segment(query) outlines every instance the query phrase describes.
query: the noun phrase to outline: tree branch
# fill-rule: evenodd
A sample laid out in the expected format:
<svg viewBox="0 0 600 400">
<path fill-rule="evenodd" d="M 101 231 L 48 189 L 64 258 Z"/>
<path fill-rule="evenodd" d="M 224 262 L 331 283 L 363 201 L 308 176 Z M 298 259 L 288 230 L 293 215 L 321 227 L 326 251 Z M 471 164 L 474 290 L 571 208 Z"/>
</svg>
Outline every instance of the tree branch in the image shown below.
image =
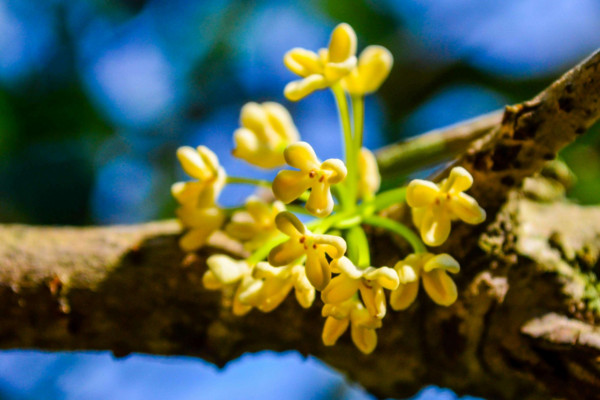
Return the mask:
<svg viewBox="0 0 600 400">
<path fill-rule="evenodd" d="M 459 300 L 450 308 L 438 307 L 422 295 L 407 311 L 389 314 L 378 332 L 379 346 L 369 357 L 358 353 L 346 334 L 334 348 L 322 345 L 320 337 L 323 322 L 317 305 L 305 312 L 291 299 L 269 315 L 254 311 L 242 318 L 234 317 L 221 303 L 219 292 L 206 291 L 200 282 L 211 247 L 193 256 L 186 256 L 177 248 L 178 225 L 172 222 L 98 228 L 50 228 L 13 225 L 0 226 L 0 347 L 56 350 L 103 349 L 122 357 L 132 352 L 197 356 L 221 366 L 245 352 L 264 350 L 294 350 L 315 356 L 346 373 L 376 395 L 394 397 L 410 396 L 425 384 L 436 384 L 492 399 L 567 397 L 597 399 L 600 388 L 600 334 L 596 326 L 600 307 L 597 279 L 600 250 L 600 209 L 580 207 L 560 200 L 547 204 L 533 202 L 512 189 L 542 168 L 543 162 L 588 128 L 600 115 L 600 75 L 597 52 L 531 101 L 507 109 L 501 124 L 458 161 L 475 175 L 473 193 L 491 213 L 487 225 L 477 228 L 458 224 L 449 243 L 464 269 L 458 276 Z M 378 265 L 389 265 L 402 256 L 385 236 L 369 233 Z M 240 250 L 220 236 L 212 244 L 234 254 Z"/>
</svg>

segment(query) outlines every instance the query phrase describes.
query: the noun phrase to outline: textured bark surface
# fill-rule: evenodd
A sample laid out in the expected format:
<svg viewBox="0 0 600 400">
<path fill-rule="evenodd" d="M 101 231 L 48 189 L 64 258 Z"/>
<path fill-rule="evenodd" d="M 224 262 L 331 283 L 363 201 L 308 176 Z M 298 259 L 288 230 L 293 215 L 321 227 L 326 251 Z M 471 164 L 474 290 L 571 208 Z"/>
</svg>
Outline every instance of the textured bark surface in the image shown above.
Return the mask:
<svg viewBox="0 0 600 400">
<path fill-rule="evenodd" d="M 535 175 L 556 152 L 588 128 L 600 116 L 600 87 L 599 54 L 595 54 L 530 102 L 508 108 L 501 123 L 457 161 L 474 173 L 476 183 L 471 192 L 490 213 L 486 223 L 478 227 L 456 224 L 449 242 L 443 247 L 458 258 L 463 269 L 457 277 L 459 300 L 449 308 L 437 307 L 424 295 L 405 312 L 390 312 L 378 333 L 380 343 L 374 353 L 365 357 L 354 348 L 347 333 L 334 348 L 325 347 L 319 340 L 323 322 L 318 303 L 306 312 L 291 299 L 269 315 L 254 311 L 242 318 L 233 317 L 221 303 L 219 292 L 204 291 L 201 284 L 206 255 L 215 250 L 236 253 L 240 249 L 220 236 L 212 243 L 222 249 L 209 248 L 194 256 L 186 256 L 177 248 L 178 225 L 173 222 L 99 228 L 51 228 L 10 225 L 0 227 L 0 347 L 55 350 L 104 349 L 122 357 L 132 352 L 197 356 L 221 366 L 245 352 L 292 349 L 320 358 L 362 384 L 370 392 L 381 397 L 405 397 L 429 383 L 492 399 L 557 398 L 586 399 L 600 398 L 600 358 L 599 297 L 600 208 L 571 205 L 561 197 L 565 177 L 556 166 L 547 166 L 543 175 L 526 181 L 523 190 L 514 190 L 526 177 Z M 379 265 L 389 265 L 406 254 L 388 238 L 372 231 L 370 240 Z"/>
</svg>

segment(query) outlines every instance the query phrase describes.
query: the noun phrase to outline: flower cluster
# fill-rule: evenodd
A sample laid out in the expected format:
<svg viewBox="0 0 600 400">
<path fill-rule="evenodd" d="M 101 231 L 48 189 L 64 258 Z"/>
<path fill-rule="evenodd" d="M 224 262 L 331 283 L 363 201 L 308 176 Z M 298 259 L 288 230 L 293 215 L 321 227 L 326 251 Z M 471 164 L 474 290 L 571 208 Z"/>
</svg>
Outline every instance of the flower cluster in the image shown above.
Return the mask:
<svg viewBox="0 0 600 400">
<path fill-rule="evenodd" d="M 393 310 L 405 310 L 417 299 L 420 279 L 426 292 L 435 303 L 446 307 L 454 303 L 458 295 L 457 287 L 449 275 L 460 271 L 459 263 L 448 254 L 431 254 L 424 245 L 439 246 L 448 238 L 454 219 L 477 225 L 485 219 L 485 212 L 472 197 L 464 193 L 474 183 L 471 176 L 464 168 L 453 168 L 447 179 L 438 184 L 423 180 L 414 180 L 405 186 L 379 193 L 381 180 L 375 156 L 362 146 L 364 119 L 364 97 L 376 91 L 391 71 L 393 59 L 389 51 L 382 46 L 369 46 L 356 57 L 357 37 L 348 24 L 340 24 L 333 31 L 328 47 L 315 52 L 297 47 L 284 55 L 284 64 L 301 78 L 285 86 L 284 93 L 290 101 L 298 101 L 317 90 L 330 88 L 338 107 L 345 148 L 345 160 L 329 159 L 321 161 L 311 145 L 302 141 L 290 114 L 281 104 L 270 102 L 245 104 L 241 110 L 240 127 L 232 134 L 235 145 L 232 155 L 254 166 L 267 169 L 288 166 L 278 172 L 272 182 L 243 177 L 228 176 L 214 153 L 204 146 L 179 148 L 177 155 L 183 169 L 192 179 L 172 185 L 172 193 L 179 204 L 177 215 L 185 231 L 180 240 L 182 251 L 193 252 L 209 243 L 214 232 L 220 231 L 242 244 L 248 256 L 240 259 L 224 254 L 214 254 L 208 257 L 203 283 L 208 290 L 221 290 L 223 302 L 237 316 L 245 315 L 253 309 L 268 313 L 280 305 L 293 290 L 298 303 L 304 308 L 311 307 L 319 291 L 325 320 L 322 336 L 324 345 L 334 345 L 349 327 L 351 340 L 362 353 L 371 353 L 377 345 L 377 329 L 381 328 L 389 304 Z M 414 250 L 391 267 L 372 265 L 366 230 L 368 226 L 383 228 L 406 239 Z M 239 207 L 225 208 L 218 206 L 218 198 L 225 184 L 248 184 L 271 189 L 268 193 L 252 195 Z M 411 207 L 414 224 L 420 235 L 396 221 L 378 214 L 391 203 L 405 202 Z M 303 223 L 296 214 L 304 214 L 309 222 Z"/>
</svg>

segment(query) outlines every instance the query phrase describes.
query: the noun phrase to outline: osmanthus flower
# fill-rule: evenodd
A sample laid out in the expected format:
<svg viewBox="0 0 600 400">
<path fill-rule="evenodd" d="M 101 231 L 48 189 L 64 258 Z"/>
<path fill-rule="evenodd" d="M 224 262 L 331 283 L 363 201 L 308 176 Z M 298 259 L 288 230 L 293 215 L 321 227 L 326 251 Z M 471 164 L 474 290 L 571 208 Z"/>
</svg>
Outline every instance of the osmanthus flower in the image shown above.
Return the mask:
<svg viewBox="0 0 600 400">
<path fill-rule="evenodd" d="M 485 210 L 479 206 L 476 200 L 463 192 L 472 187 L 473 179 L 469 172 L 461 167 L 456 167 L 451 170 L 448 178 L 442 181 L 439 185 L 429 181 L 417 179 L 410 182 L 407 189 L 406 200 L 408 204 L 412 209 L 413 222 L 418 229 L 424 242 L 431 246 L 439 246 L 448 238 L 451 228 L 451 221 L 458 219 L 470 224 L 478 224 L 484 221 L 486 217 Z"/>
<path fill-rule="evenodd" d="M 347 329 L 351 324 L 351 337 L 353 342 L 360 351 L 366 354 L 371 353 L 375 348 L 377 344 L 377 335 L 375 329 L 382 327 L 381 319 L 373 317 L 358 299 L 354 297 L 342 303 L 334 304 L 325 304 L 322 310 L 322 316 L 327 317 L 323 328 L 322 337 L 323 343 L 327 346 L 333 346 L 339 338 Z"/>
<path fill-rule="evenodd" d="M 277 215 L 276 220 L 276 225 L 278 229 L 289 237 L 289 239 L 273 248 L 270 252 L 268 258 L 269 263 L 274 266 L 284 266 L 290 264 L 304 256 L 306 257 L 305 266 L 306 275 L 312 286 L 318 290 L 322 290 L 329 284 L 331 277 L 331 273 L 330 266 L 327 255 L 333 259 L 337 259 L 343 256 L 346 250 L 346 243 L 340 236 L 314 234 L 308 230 L 296 216 L 286 211 Z"/>
<path fill-rule="evenodd" d="M 240 118 L 241 127 L 234 132 L 235 148 L 231 154 L 261 168 L 273 168 L 281 166 L 285 163 L 283 152 L 288 145 L 299 140 L 299 134 L 288 111 L 280 104 L 273 102 L 266 102 L 261 104 L 250 102 L 242 107 Z"/>
<path fill-rule="evenodd" d="M 323 89 L 332 85 L 351 72 L 357 63 L 356 54 L 357 37 L 354 31 L 347 23 L 340 23 L 332 32 L 328 48 L 319 50 L 318 54 L 312 51 L 300 48 L 295 48 L 286 53 L 284 57 L 284 63 L 291 71 L 302 77 L 302 79 L 288 83 L 284 90 L 284 94 L 290 101 L 298 101 L 316 90 Z"/>
<path fill-rule="evenodd" d="M 243 242 L 246 250 L 251 251 L 255 250 L 277 235 L 278 231 L 275 222 L 276 215 L 285 210 L 285 206 L 281 201 L 268 202 L 257 196 L 250 196 L 246 202 L 244 211 L 235 212 L 232 216 L 230 221 L 226 226 L 225 230 L 228 235 Z"/>
<path fill-rule="evenodd" d="M 419 279 L 421 278 L 423 282 L 423 287 L 431 299 L 439 305 L 448 306 L 454 303 L 457 298 L 457 288 L 453 280 L 448 275 L 448 273 L 457 274 L 460 270 L 460 265 L 454 258 L 447 254 L 442 254 L 436 255 L 429 253 L 421 253 L 417 254 L 412 254 L 396 264 L 394 268 L 398 275 L 400 282 L 399 287 L 391 292 L 390 301 L 391 307 L 395 310 L 403 310 L 409 307 L 415 301 L 419 288 Z"/>
<path fill-rule="evenodd" d="M 296 298 L 299 304 L 304 308 L 309 308 L 313 303 L 315 296 L 315 290 L 308 280 L 303 266 L 291 264 L 284 267 L 274 267 L 265 262 L 261 262 L 256 265 L 253 273 L 254 277 L 263 280 L 263 284 L 260 293 L 257 308 L 264 312 L 270 312 L 282 303 L 288 295 L 292 288 L 294 288 Z"/>
<path fill-rule="evenodd" d="M 393 57 L 389 50 L 384 47 L 376 45 L 372 45 L 365 48 L 361 53 L 359 57 L 357 66 L 347 75 L 341 80 L 342 84 L 346 91 L 352 95 L 358 95 L 363 96 L 375 92 L 381 85 L 390 73 L 393 63 Z"/>
<path fill-rule="evenodd" d="M 231 301 L 232 312 L 236 315 L 240 316 L 246 314 L 259 302 L 260 298 L 263 281 L 252 276 L 252 267 L 244 260 L 236 260 L 228 256 L 221 254 L 211 255 L 207 260 L 208 269 L 203 276 L 203 285 L 210 290 L 219 290 L 223 291 L 224 297 L 227 301 Z"/>
<path fill-rule="evenodd" d="M 195 207 L 209 207 L 213 206 L 225 184 L 226 178 L 226 174 L 224 168 L 220 166 L 218 158 L 211 150 L 204 146 L 198 146 L 197 149 L 187 146 L 182 146 L 177 151 L 177 155 L 184 170 L 189 176 L 196 179 L 196 181 L 180 182 L 173 184 L 171 190 L 173 195 L 180 204 Z"/>
<path fill-rule="evenodd" d="M 365 148 L 361 148 L 358 161 L 359 178 L 358 185 L 358 193 L 361 198 L 367 198 L 373 196 L 380 188 L 381 179 L 376 159 L 373 153 L 369 150 Z"/>
<path fill-rule="evenodd" d="M 347 257 L 343 257 L 332 261 L 331 266 L 332 270 L 339 273 L 321 293 L 321 297 L 324 303 L 329 304 L 340 304 L 353 297 L 359 290 L 362 299 L 370 315 L 377 318 L 382 319 L 386 313 L 386 298 L 383 288 L 392 290 L 397 288 L 399 284 L 399 280 L 397 272 L 393 268 L 383 267 L 377 268 L 373 267 L 369 267 L 362 269 L 357 268 Z"/>
<path fill-rule="evenodd" d="M 223 210 L 217 207 L 198 208 L 190 205 L 183 205 L 177 209 L 176 213 L 183 227 L 188 229 L 186 233 L 180 238 L 179 243 L 182 250 L 186 252 L 192 252 L 204 246 L 211 235 L 223 225 L 225 218 L 225 214 Z"/>
<path fill-rule="evenodd" d="M 299 170 L 283 170 L 278 173 L 273 181 L 272 187 L 275 197 L 287 204 L 299 198 L 306 190 L 311 189 L 310 194 L 305 206 L 310 213 L 316 216 L 323 217 L 328 215 L 333 211 L 334 203 L 330 189 L 331 185 L 336 184 L 344 180 L 347 174 L 347 170 L 343 162 L 338 159 L 329 159 L 322 162 L 318 159 L 312 147 L 307 142 L 298 142 L 288 146 L 285 150 L 284 155 L 287 164 Z"/>
</svg>

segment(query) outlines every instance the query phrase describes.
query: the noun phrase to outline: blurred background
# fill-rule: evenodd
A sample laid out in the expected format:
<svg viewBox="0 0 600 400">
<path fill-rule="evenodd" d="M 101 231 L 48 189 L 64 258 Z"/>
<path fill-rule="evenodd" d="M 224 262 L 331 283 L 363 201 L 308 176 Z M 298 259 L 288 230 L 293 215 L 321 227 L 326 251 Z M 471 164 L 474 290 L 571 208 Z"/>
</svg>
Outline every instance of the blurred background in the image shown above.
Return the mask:
<svg viewBox="0 0 600 400">
<path fill-rule="evenodd" d="M 404 0 L 214 1 L 192 0 L 0 0 L 0 222 L 70 225 L 133 223 L 172 217 L 175 206 L 169 191 L 171 183 L 184 177 L 174 154 L 177 146 L 205 144 L 215 150 L 230 175 L 270 176 L 228 156 L 241 105 L 248 101 L 280 101 L 289 108 L 304 140 L 312 142 L 321 158 L 341 156 L 338 120 L 330 92 L 319 92 L 298 103 L 288 103 L 282 95 L 283 86 L 294 77 L 283 65 L 282 55 L 296 45 L 314 50 L 326 46 L 331 29 L 342 20 L 351 24 L 359 34 L 359 50 L 368 44 L 382 44 L 391 50 L 396 61 L 390 77 L 377 95 L 366 100 L 366 145 L 372 148 L 529 99 L 600 45 L 600 2 L 596 0 Z M 0 353 L 0 399 L 257 399 L 371 399 L 362 389 L 347 384 L 343 377 L 318 361 L 292 353 L 281 355 L 269 353 L 242 357 L 221 371 L 196 359 L 133 356 L 117 361 L 108 354 L 71 354 L 7 351 Z M 561 154 L 579 179 L 568 195 L 575 201 L 589 205 L 600 202 L 600 136 L 595 128 Z M 456 399 L 456 395 L 440 388 L 426 388 L 415 399 Z M 248 192 L 236 190 L 222 195 L 223 205 L 241 203 Z"/>
</svg>

